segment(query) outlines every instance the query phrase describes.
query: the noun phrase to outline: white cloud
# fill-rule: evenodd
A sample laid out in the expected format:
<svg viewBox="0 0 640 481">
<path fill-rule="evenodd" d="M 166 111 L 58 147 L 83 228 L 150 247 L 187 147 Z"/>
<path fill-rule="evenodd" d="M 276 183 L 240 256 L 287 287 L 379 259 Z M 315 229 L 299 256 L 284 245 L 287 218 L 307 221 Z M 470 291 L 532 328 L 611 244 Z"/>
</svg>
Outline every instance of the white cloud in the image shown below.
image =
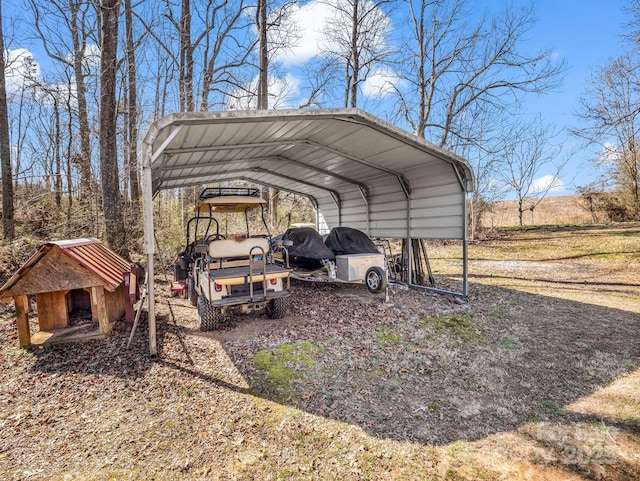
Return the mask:
<svg viewBox="0 0 640 481">
<path fill-rule="evenodd" d="M 395 87 L 402 88 L 407 82 L 391 70 L 379 70 L 368 77 L 362 85 L 362 91 L 365 96 L 374 97 L 382 97 L 394 92 Z"/>
<path fill-rule="evenodd" d="M 92 43 L 88 43 L 85 47 L 84 57 L 83 64 L 87 70 L 92 71 L 97 70 L 100 65 L 101 52 L 99 46 Z M 73 63 L 73 53 L 71 52 L 66 55 L 66 60 Z"/>
<path fill-rule="evenodd" d="M 293 108 L 293 103 L 300 93 L 299 86 L 301 81 L 297 77 L 291 74 L 287 74 L 283 77 L 270 77 L 268 88 L 269 95 L 268 102 L 268 109 L 274 109 Z M 225 104 L 228 110 L 248 110 L 257 108 L 257 77 L 242 90 L 237 90 L 227 97 Z"/>
<path fill-rule="evenodd" d="M 565 190 L 565 186 L 561 179 L 555 176 L 551 175 L 546 175 L 534 180 L 532 184 L 531 189 L 532 194 L 536 195 L 541 194 L 546 192 L 553 193 L 561 192 Z"/>
<path fill-rule="evenodd" d="M 296 4 L 289 13 L 282 29 L 295 31 L 298 38 L 294 46 L 282 50 L 276 55 L 276 60 L 287 66 L 300 66 L 311 59 L 329 52 L 342 52 L 345 48 L 344 41 L 350 37 L 351 32 L 349 12 L 351 8 L 347 0 L 313 0 L 303 5 Z M 370 0 L 365 0 L 362 4 L 362 11 L 371 11 L 367 16 L 363 29 L 367 30 L 368 42 L 374 42 L 374 46 L 380 50 L 384 49 L 386 40 L 385 33 L 389 33 L 391 29 L 391 22 L 388 16 L 374 5 Z M 366 21 L 376 24 L 367 28 Z M 342 43 L 338 37 L 344 37 Z"/>
<path fill-rule="evenodd" d="M 101 52 L 99 46 L 95 44 L 86 44 L 85 55 L 85 66 L 89 68 L 98 68 L 100 64 Z"/>
<path fill-rule="evenodd" d="M 39 77 L 40 73 L 40 68 L 29 49 L 20 48 L 13 50 L 7 50 L 5 59 L 7 59 L 5 71 L 5 77 L 7 93 L 10 94 L 16 93 L 23 89 L 25 85 L 29 85 L 29 79 L 35 79 Z"/>
<path fill-rule="evenodd" d="M 301 65 L 312 58 L 321 54 L 323 42 L 325 42 L 325 35 L 324 30 L 329 20 L 335 16 L 335 9 L 329 5 L 325 3 L 317 1 L 312 1 L 302 6 L 296 5 L 293 9 L 288 19 L 297 29 L 300 37 L 294 46 L 280 52 L 276 59 L 286 65 Z"/>
<path fill-rule="evenodd" d="M 620 149 L 617 145 L 606 141 L 602 149 L 598 154 L 598 162 L 603 165 L 615 165 L 620 158 L 621 154 Z"/>
</svg>

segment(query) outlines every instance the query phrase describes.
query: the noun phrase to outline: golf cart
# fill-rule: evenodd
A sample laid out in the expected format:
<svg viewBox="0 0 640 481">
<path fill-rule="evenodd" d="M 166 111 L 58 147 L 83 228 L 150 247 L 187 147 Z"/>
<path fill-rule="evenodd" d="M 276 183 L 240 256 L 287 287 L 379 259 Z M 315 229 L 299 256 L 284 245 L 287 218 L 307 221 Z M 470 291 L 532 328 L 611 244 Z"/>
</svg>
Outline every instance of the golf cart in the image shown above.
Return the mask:
<svg viewBox="0 0 640 481">
<path fill-rule="evenodd" d="M 218 188 L 206 188 L 200 196 L 199 210 L 209 213 L 211 218 L 217 215 L 216 229 L 204 237 L 204 252 L 194 256 L 192 273 L 190 277 L 193 281 L 198 313 L 199 329 L 203 331 L 215 330 L 225 314 L 230 311 L 238 310 L 244 313 L 264 309 L 270 318 L 277 319 L 284 317 L 288 312 L 288 298 L 290 294 L 289 276 L 290 270 L 287 262 L 280 264 L 273 261 L 273 247 L 264 215 L 265 200 L 260 197 L 258 189 Z M 259 235 L 250 235 L 249 216 L 260 209 L 260 217 L 266 232 Z M 229 216 L 238 221 L 238 216 L 244 216 L 245 234 L 228 234 L 230 223 L 233 230 L 235 224 L 229 222 Z M 277 248 L 288 259 L 285 243 L 279 242 Z M 225 234 L 220 233 L 221 215 L 225 217 Z"/>
<path fill-rule="evenodd" d="M 173 264 L 173 280 L 170 285 L 171 294 L 180 296 L 189 299 L 191 305 L 196 306 L 197 302 L 196 283 L 193 274 L 194 263 L 197 258 L 202 257 L 206 254 L 208 243 L 211 240 L 219 238 L 219 226 L 217 221 L 213 216 L 208 206 L 200 203 L 194 210 L 194 216 L 187 221 L 186 232 L 186 237 L 185 250 L 178 255 Z"/>
</svg>

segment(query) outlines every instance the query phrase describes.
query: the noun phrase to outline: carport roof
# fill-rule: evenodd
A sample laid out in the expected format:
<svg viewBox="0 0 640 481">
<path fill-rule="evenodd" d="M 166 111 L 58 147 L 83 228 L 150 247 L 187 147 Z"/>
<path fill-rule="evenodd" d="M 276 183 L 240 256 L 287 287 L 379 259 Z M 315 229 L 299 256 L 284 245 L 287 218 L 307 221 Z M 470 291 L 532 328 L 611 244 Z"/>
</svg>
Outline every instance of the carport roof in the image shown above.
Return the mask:
<svg viewBox="0 0 640 481">
<path fill-rule="evenodd" d="M 412 182 L 411 174 L 417 166 L 425 169 L 443 162 L 451 166 L 464 193 L 473 189 L 473 172 L 467 161 L 358 109 L 320 109 L 316 110 L 235 111 L 171 114 L 152 124 L 144 141 L 150 150 L 142 162 L 152 170 L 152 190 L 154 194 L 160 190 L 237 179 L 242 179 L 308 196 L 317 207 L 318 200 L 329 195 L 338 204 L 346 191 L 355 188 L 366 198 L 371 197 L 371 184 L 383 177 L 407 198 L 411 196 Z"/>
<path fill-rule="evenodd" d="M 467 291 L 466 220 L 466 194 L 473 190 L 474 178 L 468 161 L 358 109 L 319 109 L 315 110 L 258 110 L 170 114 L 151 124 L 143 142 L 141 158 L 144 211 L 145 249 L 148 261 L 149 330 L 150 354 L 156 355 L 155 297 L 153 277 L 154 245 L 153 205 L 152 196 L 160 190 L 236 180 L 244 180 L 307 196 L 322 215 L 326 227 L 347 226 L 364 231 L 371 236 L 393 238 L 438 238 L 463 240 L 463 296 Z M 411 267 L 407 281 L 411 286 Z"/>
</svg>

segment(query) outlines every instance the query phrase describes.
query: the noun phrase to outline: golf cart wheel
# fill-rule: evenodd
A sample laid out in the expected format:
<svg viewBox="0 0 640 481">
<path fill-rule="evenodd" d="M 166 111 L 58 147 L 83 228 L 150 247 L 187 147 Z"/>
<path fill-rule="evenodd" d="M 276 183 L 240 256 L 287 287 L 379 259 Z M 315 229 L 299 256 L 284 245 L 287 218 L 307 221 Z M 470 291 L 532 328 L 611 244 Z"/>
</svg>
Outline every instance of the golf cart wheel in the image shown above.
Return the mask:
<svg viewBox="0 0 640 481">
<path fill-rule="evenodd" d="M 220 308 L 212 306 L 210 302 L 203 296 L 198 297 L 198 316 L 199 330 L 204 332 L 217 329 L 223 317 Z"/>
<path fill-rule="evenodd" d="M 267 305 L 266 308 L 266 312 L 269 318 L 274 319 L 280 319 L 286 316 L 289 309 L 289 305 L 288 298 L 284 297 L 272 299 Z"/>
<path fill-rule="evenodd" d="M 195 279 L 193 276 L 189 276 L 188 279 L 188 287 L 187 285 L 188 297 L 189 301 L 192 306 L 196 306 L 198 302 L 198 295 L 196 290 Z"/>
<path fill-rule="evenodd" d="M 365 281 L 367 289 L 372 293 L 378 293 L 382 292 L 386 289 L 387 285 L 387 278 L 385 273 L 383 269 L 377 266 L 373 266 L 368 269 L 365 276 Z"/>
</svg>

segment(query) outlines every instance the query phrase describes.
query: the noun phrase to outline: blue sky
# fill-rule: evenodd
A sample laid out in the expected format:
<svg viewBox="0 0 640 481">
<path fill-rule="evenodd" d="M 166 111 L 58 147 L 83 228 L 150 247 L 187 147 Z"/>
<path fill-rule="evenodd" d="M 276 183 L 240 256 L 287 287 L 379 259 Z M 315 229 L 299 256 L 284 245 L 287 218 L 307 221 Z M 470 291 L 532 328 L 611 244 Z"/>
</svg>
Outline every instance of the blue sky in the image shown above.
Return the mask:
<svg viewBox="0 0 640 481">
<path fill-rule="evenodd" d="M 624 10 L 629 0 L 536 0 L 535 5 L 537 22 L 530 33 L 528 43 L 522 47 L 533 51 L 552 47 L 559 58 L 567 59 L 568 67 L 563 86 L 556 92 L 529 99 L 526 105 L 526 114 L 540 114 L 544 121 L 555 125 L 559 128 L 578 125 L 578 120 L 574 114 L 578 107 L 578 98 L 584 91 L 590 72 L 605 64 L 609 59 L 617 56 L 631 47 L 620 36 L 627 21 Z M 591 150 L 582 150 L 575 155 L 566 167 L 561 177 L 563 188 L 553 192 L 554 195 L 573 194 L 576 186 L 584 185 L 596 179 L 597 175 L 589 161 L 596 154 Z M 294 63 L 317 52 L 318 39 L 310 35 L 294 54 Z M 304 22 L 308 34 L 316 26 L 326 7 L 316 3 L 314 9 L 306 11 Z M 22 45 L 12 41 L 10 48 L 15 49 L 23 47 L 30 48 L 45 75 L 47 59 L 41 48 L 31 42 Z M 2 0 L 5 22 L 24 6 L 26 0 Z M 476 0 L 478 13 L 486 9 L 500 8 L 505 4 L 501 1 Z M 529 0 L 513 0 L 514 7 L 529 5 Z M 568 151 L 577 142 L 569 137 L 566 143 Z M 289 75 L 287 83 L 291 86 L 296 86 L 296 79 Z M 313 1 L 301 3 L 301 8 L 309 8 Z M 374 112 L 378 116 L 385 118 L 384 112 Z M 362 106 L 367 110 L 367 103 L 365 98 Z M 394 22 L 401 22 L 394 18 Z"/>
<path fill-rule="evenodd" d="M 565 58 L 568 68 L 562 86 L 556 91 L 540 96 L 533 96 L 526 102 L 524 115 L 534 117 L 539 114 L 544 122 L 552 124 L 558 129 L 579 126 L 579 119 L 574 115 L 579 107 L 578 99 L 583 94 L 591 72 L 607 63 L 609 59 L 617 56 L 630 47 L 621 37 L 627 21 L 624 10 L 629 0 L 536 0 L 535 4 L 536 22 L 522 50 L 534 52 L 545 49 L 553 49 L 559 59 Z M 596 154 L 593 149 L 581 149 L 574 154 L 563 170 L 559 187 L 553 190 L 549 195 L 561 195 L 574 194 L 577 186 L 582 186 L 596 180 L 598 175 L 590 161 Z M 301 21 L 306 27 L 306 36 L 298 48 L 291 52 L 290 63 L 299 63 L 315 55 L 318 35 L 310 32 L 319 29 L 318 22 L 327 7 L 313 2 L 305 2 L 301 8 L 306 11 Z M 487 2 L 476 0 L 478 15 L 487 10 L 502 10 L 504 3 L 496 1 Z M 557 138 L 557 142 L 563 141 L 565 155 L 577 147 L 577 140 L 565 135 L 563 139 Z M 512 0 L 515 7 L 531 5 L 529 0 Z M 539 173 L 542 182 L 545 176 L 556 173 L 551 171 Z M 404 19 L 393 16 L 396 28 Z M 367 99 L 363 98 L 362 103 L 367 110 Z M 384 112 L 372 112 L 384 118 Z"/>
<path fill-rule="evenodd" d="M 585 89 L 591 72 L 606 64 L 609 59 L 617 56 L 631 46 L 621 38 L 628 18 L 623 9 L 630 2 L 621 0 L 536 0 L 537 22 L 532 33 L 532 44 L 554 48 L 558 55 L 565 58 L 569 64 L 563 86 L 558 91 L 530 100 L 528 105 L 532 112 L 539 112 L 546 121 L 561 127 L 580 125 L 574 114 L 579 106 L 578 99 Z M 574 194 L 576 186 L 584 185 L 596 179 L 597 174 L 589 161 L 595 155 L 593 150 L 579 151 L 566 167 L 562 177 L 564 189 L 553 194 Z M 567 148 L 573 144 L 570 138 Z"/>
</svg>

